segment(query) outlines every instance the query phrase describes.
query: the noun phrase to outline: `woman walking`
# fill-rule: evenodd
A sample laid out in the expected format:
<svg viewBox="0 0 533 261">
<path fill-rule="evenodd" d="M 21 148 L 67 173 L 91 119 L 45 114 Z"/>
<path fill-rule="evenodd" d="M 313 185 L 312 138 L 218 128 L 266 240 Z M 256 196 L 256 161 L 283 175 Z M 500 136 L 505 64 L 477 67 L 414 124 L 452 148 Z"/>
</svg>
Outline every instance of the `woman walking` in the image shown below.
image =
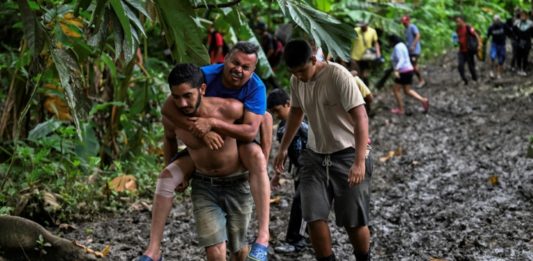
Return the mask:
<svg viewBox="0 0 533 261">
<path fill-rule="evenodd" d="M 429 108 L 429 98 L 423 97 L 411 88 L 413 75 L 414 75 L 414 68 L 410 61 L 408 49 L 399 36 L 395 35 L 389 35 L 389 44 L 394 47 L 391 58 L 394 70 L 394 77 L 395 75 L 393 90 L 398 107 L 391 109 L 392 113 L 401 115 L 405 113 L 402 94 L 400 92 L 402 88 L 405 94 L 412 97 L 420 102 L 422 105 L 424 112 L 427 112 Z"/>
</svg>

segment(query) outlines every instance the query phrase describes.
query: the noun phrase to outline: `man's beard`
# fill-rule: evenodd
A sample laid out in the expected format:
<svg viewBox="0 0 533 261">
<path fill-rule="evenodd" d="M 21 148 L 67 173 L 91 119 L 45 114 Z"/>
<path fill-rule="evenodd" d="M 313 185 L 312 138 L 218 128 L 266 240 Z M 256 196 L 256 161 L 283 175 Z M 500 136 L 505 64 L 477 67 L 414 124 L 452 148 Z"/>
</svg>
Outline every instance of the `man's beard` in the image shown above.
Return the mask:
<svg viewBox="0 0 533 261">
<path fill-rule="evenodd" d="M 195 116 L 195 115 L 197 112 L 201 103 L 202 96 L 200 95 L 199 94 L 197 102 L 194 107 L 193 111 L 190 113 L 185 112 L 183 109 L 180 109 L 181 112 L 186 116 L 190 117 Z"/>
</svg>

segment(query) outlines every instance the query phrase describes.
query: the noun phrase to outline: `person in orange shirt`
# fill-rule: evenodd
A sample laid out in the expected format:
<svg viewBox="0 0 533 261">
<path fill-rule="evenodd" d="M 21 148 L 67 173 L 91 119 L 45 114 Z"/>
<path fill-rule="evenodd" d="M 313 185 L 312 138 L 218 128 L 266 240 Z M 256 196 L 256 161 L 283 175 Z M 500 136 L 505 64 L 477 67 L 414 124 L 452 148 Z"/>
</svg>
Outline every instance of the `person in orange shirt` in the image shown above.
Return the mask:
<svg viewBox="0 0 533 261">
<path fill-rule="evenodd" d="M 456 32 L 458 36 L 459 49 L 458 56 L 458 70 L 463 81 L 466 86 L 468 83 L 465 73 L 464 68 L 465 62 L 468 63 L 469 70 L 473 81 L 477 83 L 477 76 L 475 66 L 475 54 L 477 53 L 477 49 L 481 46 L 481 41 L 479 35 L 476 33 L 474 28 L 466 24 L 463 17 L 457 16 L 455 20 L 456 22 Z"/>
</svg>

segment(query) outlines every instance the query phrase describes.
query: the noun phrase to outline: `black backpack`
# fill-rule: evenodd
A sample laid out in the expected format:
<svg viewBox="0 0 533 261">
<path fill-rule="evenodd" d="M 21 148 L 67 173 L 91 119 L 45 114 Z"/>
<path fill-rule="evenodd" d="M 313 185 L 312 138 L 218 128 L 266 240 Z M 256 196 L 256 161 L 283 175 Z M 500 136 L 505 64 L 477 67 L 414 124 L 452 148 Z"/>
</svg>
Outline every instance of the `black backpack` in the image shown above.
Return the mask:
<svg viewBox="0 0 533 261">
<path fill-rule="evenodd" d="M 474 29 L 470 26 L 468 24 L 466 29 L 467 31 L 467 47 L 469 51 L 472 51 L 477 52 L 478 48 L 478 41 L 475 35 L 471 33 L 471 29 Z"/>
</svg>

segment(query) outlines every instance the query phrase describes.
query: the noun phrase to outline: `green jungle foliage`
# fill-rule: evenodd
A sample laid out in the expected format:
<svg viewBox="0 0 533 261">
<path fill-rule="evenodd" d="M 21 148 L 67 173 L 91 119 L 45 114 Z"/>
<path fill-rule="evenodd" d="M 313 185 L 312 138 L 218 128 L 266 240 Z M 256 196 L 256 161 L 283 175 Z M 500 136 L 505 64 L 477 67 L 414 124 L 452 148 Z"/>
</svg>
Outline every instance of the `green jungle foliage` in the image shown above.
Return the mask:
<svg viewBox="0 0 533 261">
<path fill-rule="evenodd" d="M 229 46 L 240 40 L 260 42 L 253 29 L 257 21 L 265 22 L 271 32 L 285 24 L 293 25 L 292 35 L 313 40 L 333 57 L 348 58 L 354 34 L 353 27 L 358 21 L 365 20 L 380 31 L 382 37 L 390 33 L 402 34 L 403 29 L 399 22 L 401 15 L 409 14 L 420 29 L 425 58 L 435 57 L 452 48 L 451 35 L 454 29 L 453 15 L 464 15 L 470 23 L 483 34 L 495 13 L 508 19 L 515 7 L 529 7 L 525 1 L 468 1 L 438 0 L 394 2 L 390 1 L 314 0 L 257 0 L 235 1 L 205 0 L 71 0 L 9 0 L 0 2 L 0 34 L 4 35 L 0 47 L 0 214 L 18 214 L 43 217 L 50 222 L 87 217 L 95 213 L 125 209 L 140 198 L 151 198 L 155 180 L 163 164 L 161 137 L 163 133 L 159 110 L 169 92 L 165 77 L 175 62 L 191 62 L 201 66 L 209 62 L 205 41 L 208 25 L 213 24 L 224 36 Z M 283 65 L 273 71 L 261 50 L 257 73 L 265 79 L 274 76 L 283 88 L 288 86 L 289 75 Z M 129 192 L 117 192 L 109 188 L 109 181 L 121 175 L 134 175 L 137 189 Z"/>
</svg>

